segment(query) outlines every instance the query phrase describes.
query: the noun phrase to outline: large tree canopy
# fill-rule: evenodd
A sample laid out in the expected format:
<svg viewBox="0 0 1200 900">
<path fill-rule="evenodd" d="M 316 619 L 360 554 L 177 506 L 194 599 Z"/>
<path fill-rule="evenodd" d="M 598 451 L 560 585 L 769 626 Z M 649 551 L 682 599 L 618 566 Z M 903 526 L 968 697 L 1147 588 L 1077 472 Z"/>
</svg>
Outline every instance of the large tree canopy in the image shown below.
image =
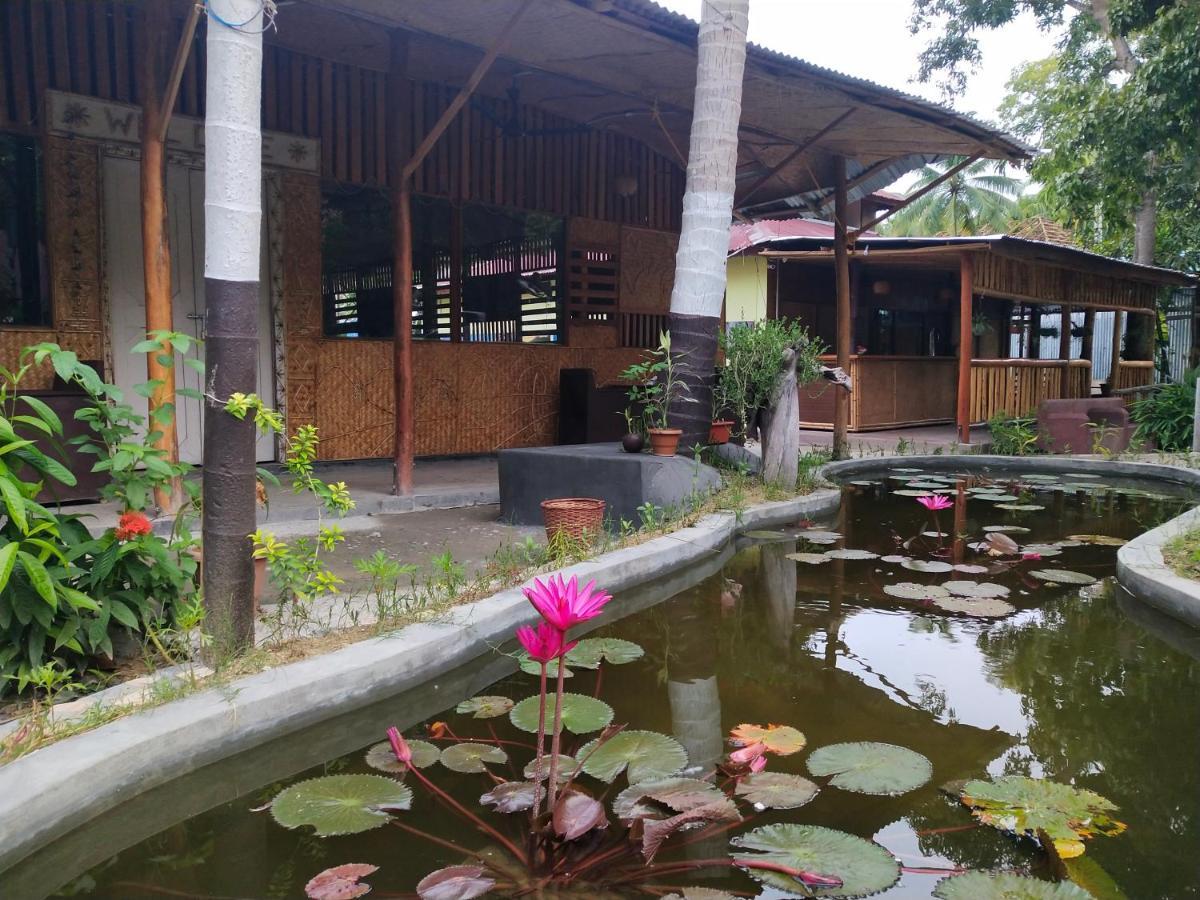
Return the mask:
<svg viewBox="0 0 1200 900">
<path fill-rule="evenodd" d="M 1062 33 L 1055 56 L 1019 70 L 1010 85 L 1012 92 L 1003 110 L 1007 125 L 1044 148 L 1031 167 L 1033 176 L 1045 185 L 1044 202 L 1086 243 L 1105 251 L 1181 268 L 1200 267 L 1200 57 L 1200 0 L 914 0 L 913 31 L 937 30 L 921 57 L 920 78 L 940 81 L 949 94 L 961 91 L 968 73 L 981 62 L 978 36 L 982 31 L 1002 27 L 1020 15 L 1031 13 L 1042 27 Z M 1138 246 L 1135 224 L 1147 238 Z"/>
<path fill-rule="evenodd" d="M 971 164 L 893 216 L 883 231 L 891 235 L 974 235 L 1004 233 L 1017 213 L 1017 200 L 1024 186 L 1024 182 L 1005 173 L 1003 164 L 980 160 Z M 923 189 L 966 160 L 962 157 L 951 157 L 945 161 L 923 167 L 912 187 L 913 191 Z"/>
</svg>

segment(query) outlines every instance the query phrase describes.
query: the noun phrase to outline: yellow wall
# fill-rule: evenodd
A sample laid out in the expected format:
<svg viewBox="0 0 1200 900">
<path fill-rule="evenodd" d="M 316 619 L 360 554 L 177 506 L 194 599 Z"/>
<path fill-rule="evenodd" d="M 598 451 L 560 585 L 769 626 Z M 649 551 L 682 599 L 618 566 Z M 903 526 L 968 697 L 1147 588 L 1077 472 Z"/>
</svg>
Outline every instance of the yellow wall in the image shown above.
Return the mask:
<svg viewBox="0 0 1200 900">
<path fill-rule="evenodd" d="M 734 257 L 728 260 L 726 303 L 726 322 L 749 321 L 759 321 L 767 317 L 767 278 L 768 262 L 764 257 L 751 255 Z"/>
</svg>

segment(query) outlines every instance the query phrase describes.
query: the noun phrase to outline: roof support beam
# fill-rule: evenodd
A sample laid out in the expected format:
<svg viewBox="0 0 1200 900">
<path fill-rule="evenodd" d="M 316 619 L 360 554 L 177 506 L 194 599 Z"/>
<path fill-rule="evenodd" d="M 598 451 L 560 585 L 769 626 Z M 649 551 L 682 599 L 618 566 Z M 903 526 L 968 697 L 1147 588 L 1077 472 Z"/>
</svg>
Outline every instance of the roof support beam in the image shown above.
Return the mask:
<svg viewBox="0 0 1200 900">
<path fill-rule="evenodd" d="M 751 185 L 735 203 L 735 207 L 741 207 L 772 178 L 811 147 L 838 127 L 856 111 L 857 107 L 851 107 L 817 132 L 799 144 L 781 161 Z"/>
<path fill-rule="evenodd" d="M 872 229 L 890 217 L 895 213 L 907 207 L 917 200 L 931 192 L 942 184 L 982 158 L 982 154 L 978 153 L 967 158 L 962 162 L 947 171 L 924 187 L 906 197 L 904 201 L 893 208 L 885 211 L 870 221 L 858 227 L 850 238 L 851 243 L 865 232 Z"/>
<path fill-rule="evenodd" d="M 848 373 L 850 368 L 852 310 L 847 229 L 848 204 L 846 186 L 846 159 L 841 155 L 834 158 L 835 178 L 835 216 L 834 221 L 835 239 L 836 337 L 836 365 L 844 372 Z M 836 390 L 835 395 L 832 455 L 835 460 L 847 458 L 848 453 L 848 442 L 847 438 L 850 408 L 850 391 Z"/>
<path fill-rule="evenodd" d="M 192 46 L 195 32 L 201 10 L 201 3 L 197 2 L 193 4 L 186 19 L 174 59 L 163 98 L 158 123 L 157 141 L 165 142 L 171 116 L 177 97 L 182 77 Z"/>
</svg>

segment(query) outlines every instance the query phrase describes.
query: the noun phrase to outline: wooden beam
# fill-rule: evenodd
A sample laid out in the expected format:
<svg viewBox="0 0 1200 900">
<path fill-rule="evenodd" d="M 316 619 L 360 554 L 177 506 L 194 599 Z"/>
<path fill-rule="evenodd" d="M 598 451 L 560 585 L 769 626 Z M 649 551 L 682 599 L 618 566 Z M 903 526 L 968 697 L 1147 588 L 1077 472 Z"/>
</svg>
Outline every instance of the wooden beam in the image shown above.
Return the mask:
<svg viewBox="0 0 1200 900">
<path fill-rule="evenodd" d="M 839 156 L 834 158 L 835 178 L 835 275 L 836 297 L 836 365 L 848 373 L 850 366 L 852 316 L 847 228 L 848 204 L 846 186 L 846 159 Z M 833 459 L 844 459 L 849 451 L 847 438 L 850 406 L 850 392 L 835 389 L 833 445 Z"/>
<path fill-rule="evenodd" d="M 181 35 L 163 97 L 158 127 L 158 139 L 161 143 L 166 140 L 170 120 L 177 97 L 182 77 L 191 49 L 201 9 L 201 3 L 194 3 L 190 10 Z"/>
<path fill-rule="evenodd" d="M 1122 338 L 1123 313 L 1119 310 L 1114 310 L 1113 323 L 1111 338 L 1111 365 L 1109 377 L 1106 383 L 1110 393 L 1120 387 L 1119 382 L 1120 354 Z"/>
<path fill-rule="evenodd" d="M 963 253 L 960 258 L 960 298 L 957 395 L 957 412 L 956 416 L 959 442 L 966 445 L 970 442 L 970 403 L 971 381 L 974 259 L 972 253 Z"/>
<path fill-rule="evenodd" d="M 863 224 L 853 233 L 850 240 L 855 241 L 865 232 L 872 229 L 897 212 L 934 190 L 942 184 L 982 158 L 982 154 L 976 154 L 967 158 L 962 162 L 948 170 L 940 176 L 919 190 L 911 194 L 895 207 L 882 213 L 867 223 Z"/>
<path fill-rule="evenodd" d="M 851 107 L 825 126 L 799 144 L 778 163 L 754 182 L 736 202 L 735 206 L 740 207 L 745 205 L 751 197 L 782 170 L 817 142 L 834 130 L 853 114 L 857 111 L 857 107 Z"/>
</svg>

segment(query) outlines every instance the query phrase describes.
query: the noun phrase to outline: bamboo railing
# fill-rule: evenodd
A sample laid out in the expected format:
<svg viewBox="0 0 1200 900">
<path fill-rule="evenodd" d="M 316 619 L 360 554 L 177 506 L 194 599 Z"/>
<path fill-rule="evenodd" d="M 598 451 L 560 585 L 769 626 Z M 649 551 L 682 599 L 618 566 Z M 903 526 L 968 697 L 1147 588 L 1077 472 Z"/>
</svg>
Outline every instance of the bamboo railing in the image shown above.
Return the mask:
<svg viewBox="0 0 1200 900">
<path fill-rule="evenodd" d="M 1075 399 L 1089 396 L 1091 389 L 1091 363 L 1087 360 L 1033 360 L 1013 359 L 981 360 L 972 360 L 971 373 L 970 422 L 975 423 L 985 422 L 1001 411 L 1013 415 L 1023 415 L 1035 410 L 1044 399 Z"/>
</svg>

